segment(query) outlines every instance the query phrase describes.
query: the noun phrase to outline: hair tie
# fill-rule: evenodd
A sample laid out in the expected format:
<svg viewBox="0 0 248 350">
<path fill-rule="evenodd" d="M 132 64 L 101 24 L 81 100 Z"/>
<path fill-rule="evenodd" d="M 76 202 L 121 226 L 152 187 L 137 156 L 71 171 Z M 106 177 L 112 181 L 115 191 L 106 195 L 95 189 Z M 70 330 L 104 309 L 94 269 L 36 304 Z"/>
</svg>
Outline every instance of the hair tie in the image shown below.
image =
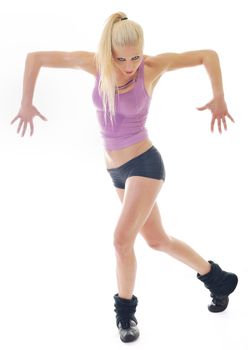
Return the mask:
<svg viewBox="0 0 248 350">
<path fill-rule="evenodd" d="M 127 17 L 123 17 L 123 18 L 120 19 L 122 20 L 127 20 L 128 18 Z"/>
</svg>

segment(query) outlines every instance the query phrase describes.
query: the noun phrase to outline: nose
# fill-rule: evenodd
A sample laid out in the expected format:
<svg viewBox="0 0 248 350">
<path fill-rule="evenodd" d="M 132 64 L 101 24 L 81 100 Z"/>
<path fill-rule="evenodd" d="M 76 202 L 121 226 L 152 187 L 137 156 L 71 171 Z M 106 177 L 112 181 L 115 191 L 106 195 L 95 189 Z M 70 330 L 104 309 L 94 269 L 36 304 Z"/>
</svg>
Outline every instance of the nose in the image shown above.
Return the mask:
<svg viewBox="0 0 248 350">
<path fill-rule="evenodd" d="M 134 65 L 134 63 L 133 62 L 129 62 L 127 61 L 125 66 L 125 70 L 128 71 L 133 71 Z"/>
</svg>

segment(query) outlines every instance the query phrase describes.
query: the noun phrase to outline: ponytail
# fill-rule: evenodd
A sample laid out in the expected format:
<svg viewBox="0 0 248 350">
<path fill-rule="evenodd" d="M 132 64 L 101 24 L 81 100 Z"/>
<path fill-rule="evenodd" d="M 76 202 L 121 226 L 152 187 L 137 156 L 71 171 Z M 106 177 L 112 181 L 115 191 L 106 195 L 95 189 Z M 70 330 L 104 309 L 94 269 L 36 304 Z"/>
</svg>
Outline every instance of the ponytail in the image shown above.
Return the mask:
<svg viewBox="0 0 248 350">
<path fill-rule="evenodd" d="M 105 124 L 106 122 L 106 114 L 110 119 L 113 126 L 115 111 L 115 99 L 116 77 L 113 61 L 113 47 L 123 47 L 127 45 L 137 46 L 143 49 L 143 31 L 140 25 L 135 22 L 128 20 L 126 14 L 122 12 L 117 12 L 108 17 L 100 39 L 97 52 L 95 57 L 98 71 L 100 76 L 99 83 L 99 89 L 102 99 L 105 112 Z"/>
</svg>

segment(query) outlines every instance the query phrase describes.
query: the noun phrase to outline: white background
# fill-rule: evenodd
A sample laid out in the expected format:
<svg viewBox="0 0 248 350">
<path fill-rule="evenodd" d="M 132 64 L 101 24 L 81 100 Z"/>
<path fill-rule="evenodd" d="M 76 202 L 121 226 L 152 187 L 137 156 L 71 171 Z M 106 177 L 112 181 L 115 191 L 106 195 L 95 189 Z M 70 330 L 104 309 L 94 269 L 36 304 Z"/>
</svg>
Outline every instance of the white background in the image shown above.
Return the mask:
<svg viewBox="0 0 248 350">
<path fill-rule="evenodd" d="M 129 346 L 139 349 L 179 349 L 246 350 L 248 346 L 245 324 L 248 316 L 247 297 L 248 288 L 247 239 L 247 125 L 247 14 L 245 10 L 246 1 L 196 1 L 95 1 L 38 1 L 16 0 L 1 5 L 0 37 L 1 41 L 0 94 L 0 213 L 0 350 L 23 349 L 27 350 L 84 349 L 120 349 Z M 105 167 L 102 144 L 91 96 L 94 80 L 92 76 L 81 70 L 41 68 L 36 85 L 33 103 L 48 120 L 34 119 L 34 135 L 30 138 L 28 129 L 24 138 L 16 133 L 18 122 L 10 126 L 20 107 L 25 58 L 28 52 L 56 50 L 63 51 L 95 51 L 106 19 L 111 13 L 123 10 L 130 19 L 137 21 L 143 27 L 145 38 L 144 54 L 153 55 L 165 52 L 179 52 L 202 49 L 215 49 L 220 57 L 226 102 L 235 123 L 227 119 L 228 131 L 210 133 L 210 110 L 199 112 L 196 108 L 210 101 L 212 94 L 210 81 L 204 66 L 195 67 L 169 72 L 162 77 L 155 89 L 146 126 L 151 140 L 161 153 L 166 167 L 166 181 L 158 197 L 158 201 L 165 229 L 169 234 L 185 241 L 207 259 L 212 259 L 225 269 L 239 274 L 239 284 L 226 311 L 216 315 L 208 312 L 209 293 L 197 278 L 195 271 L 164 254 L 152 251 L 138 235 L 136 243 L 138 270 L 135 293 L 139 300 L 137 315 L 141 335 L 138 341 L 128 345 L 120 342 L 115 323 L 113 296 L 117 291 L 115 275 L 115 258 L 111 237 L 122 206 Z"/>
</svg>

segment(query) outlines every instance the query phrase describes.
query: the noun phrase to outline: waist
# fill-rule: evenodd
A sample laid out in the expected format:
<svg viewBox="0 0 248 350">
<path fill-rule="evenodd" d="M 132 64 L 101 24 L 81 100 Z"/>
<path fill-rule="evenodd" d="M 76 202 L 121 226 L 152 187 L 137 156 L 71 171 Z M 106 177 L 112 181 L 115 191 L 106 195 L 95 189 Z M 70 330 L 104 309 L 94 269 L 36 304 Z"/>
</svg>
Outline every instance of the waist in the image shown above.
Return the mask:
<svg viewBox="0 0 248 350">
<path fill-rule="evenodd" d="M 146 139 L 141 141 L 130 146 L 117 150 L 113 151 L 109 151 L 105 149 L 104 153 L 106 166 L 107 166 L 107 169 L 114 168 L 118 167 L 135 157 L 141 154 L 147 150 L 152 146 L 152 141 L 148 138 Z"/>
</svg>

